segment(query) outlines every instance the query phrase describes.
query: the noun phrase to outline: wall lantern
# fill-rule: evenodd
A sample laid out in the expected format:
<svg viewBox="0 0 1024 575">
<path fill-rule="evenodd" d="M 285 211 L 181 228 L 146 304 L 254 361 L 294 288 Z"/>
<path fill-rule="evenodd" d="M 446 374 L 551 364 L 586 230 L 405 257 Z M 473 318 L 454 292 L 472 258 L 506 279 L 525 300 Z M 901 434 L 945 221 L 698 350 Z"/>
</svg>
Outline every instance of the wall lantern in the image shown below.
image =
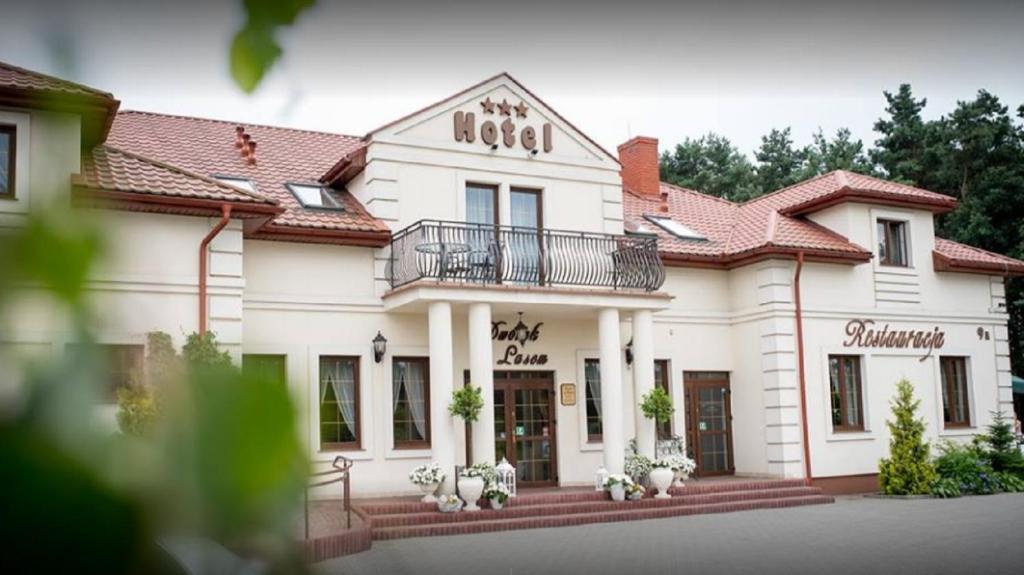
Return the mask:
<svg viewBox="0 0 1024 575">
<path fill-rule="evenodd" d="M 386 338 L 378 330 L 378 333 L 372 341 L 375 362 L 380 363 L 385 355 L 387 342 Z"/>
<path fill-rule="evenodd" d="M 632 366 L 634 358 L 633 349 L 633 339 L 631 338 L 625 347 L 625 359 L 627 366 Z"/>
<path fill-rule="evenodd" d="M 530 328 L 522 321 L 523 312 L 518 312 L 518 321 L 512 331 L 513 339 L 519 343 L 524 346 L 530 335 Z"/>
</svg>

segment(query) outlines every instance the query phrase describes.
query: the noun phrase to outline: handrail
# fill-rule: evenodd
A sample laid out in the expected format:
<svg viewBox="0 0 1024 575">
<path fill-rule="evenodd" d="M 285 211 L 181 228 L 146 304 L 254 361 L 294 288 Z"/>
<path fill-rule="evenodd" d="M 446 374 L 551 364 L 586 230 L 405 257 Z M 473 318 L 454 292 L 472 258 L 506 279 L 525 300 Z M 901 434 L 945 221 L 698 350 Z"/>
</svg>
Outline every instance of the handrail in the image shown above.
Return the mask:
<svg viewBox="0 0 1024 575">
<path fill-rule="evenodd" d="M 392 289 L 422 279 L 482 284 L 519 284 L 543 286 L 572 286 L 653 291 L 661 287 L 665 278 L 665 271 L 658 253 L 656 237 L 610 234 L 434 220 L 421 220 L 392 235 L 387 273 Z"/>
<path fill-rule="evenodd" d="M 343 482 L 343 503 L 346 514 L 346 528 L 351 529 L 350 473 L 353 461 L 343 456 L 337 456 L 332 463 L 332 468 L 324 471 L 311 473 L 310 478 L 324 477 L 333 475 L 333 478 L 322 481 L 308 483 L 304 492 L 305 539 L 309 539 L 309 491 L 314 488 Z"/>
</svg>

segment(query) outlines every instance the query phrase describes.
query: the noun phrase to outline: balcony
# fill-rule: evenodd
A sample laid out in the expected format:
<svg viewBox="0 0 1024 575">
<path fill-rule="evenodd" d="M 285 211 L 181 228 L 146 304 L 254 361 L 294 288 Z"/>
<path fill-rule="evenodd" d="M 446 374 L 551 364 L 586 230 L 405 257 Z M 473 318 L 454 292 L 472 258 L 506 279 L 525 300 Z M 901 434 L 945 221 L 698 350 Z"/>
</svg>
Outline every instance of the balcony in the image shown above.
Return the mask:
<svg viewBox="0 0 1024 575">
<path fill-rule="evenodd" d="M 651 237 L 603 234 L 431 220 L 422 220 L 393 235 L 387 276 L 392 289 L 423 279 L 481 285 L 511 285 L 598 288 L 652 292 L 660 288 L 665 279 L 665 272 L 657 250 L 657 240 Z"/>
</svg>

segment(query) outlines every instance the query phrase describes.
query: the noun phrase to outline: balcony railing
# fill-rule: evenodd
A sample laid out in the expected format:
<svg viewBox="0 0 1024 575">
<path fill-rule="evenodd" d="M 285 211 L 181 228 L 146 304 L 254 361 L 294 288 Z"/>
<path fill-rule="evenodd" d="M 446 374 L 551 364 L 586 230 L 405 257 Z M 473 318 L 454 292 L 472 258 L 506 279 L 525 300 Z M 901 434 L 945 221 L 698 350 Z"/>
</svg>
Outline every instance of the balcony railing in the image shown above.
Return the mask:
<svg viewBox="0 0 1024 575">
<path fill-rule="evenodd" d="M 477 284 L 500 284 L 550 286 L 567 286 L 654 291 L 661 287 L 666 276 L 657 249 L 657 240 L 651 237 L 603 234 L 430 220 L 422 220 L 394 234 L 391 243 L 388 278 L 393 289 L 420 279 Z"/>
</svg>

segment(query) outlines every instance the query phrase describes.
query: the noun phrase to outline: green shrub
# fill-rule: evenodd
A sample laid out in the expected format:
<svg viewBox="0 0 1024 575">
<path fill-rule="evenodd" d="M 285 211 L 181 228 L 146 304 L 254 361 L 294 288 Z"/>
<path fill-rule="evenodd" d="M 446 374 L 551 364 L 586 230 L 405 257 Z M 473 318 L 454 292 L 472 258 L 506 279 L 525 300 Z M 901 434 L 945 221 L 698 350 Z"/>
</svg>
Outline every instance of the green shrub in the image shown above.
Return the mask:
<svg viewBox="0 0 1024 575">
<path fill-rule="evenodd" d="M 1024 492 L 1024 481 L 1014 474 L 1007 472 L 996 472 L 994 475 L 994 481 L 998 486 L 999 491 L 1014 493 Z"/>
<path fill-rule="evenodd" d="M 956 498 L 962 495 L 958 482 L 951 478 L 941 477 L 932 484 L 930 490 L 932 496 L 938 498 Z"/>
<path fill-rule="evenodd" d="M 962 445 L 946 441 L 940 448 L 941 454 L 935 459 L 935 468 L 941 478 L 955 483 L 962 494 L 989 494 L 997 490 L 998 486 L 994 484 L 994 473 L 987 460 L 985 452 L 974 445 Z"/>
<path fill-rule="evenodd" d="M 226 351 L 222 351 L 217 347 L 216 338 L 213 332 L 208 331 L 202 334 L 194 332 L 187 336 L 185 344 L 182 349 L 182 357 L 186 365 L 191 369 L 221 369 L 230 367 L 232 363 L 230 356 Z"/>
<path fill-rule="evenodd" d="M 893 420 L 886 422 L 891 435 L 889 450 L 890 456 L 881 461 L 879 478 L 882 492 L 891 495 L 905 495 L 928 494 L 937 476 L 931 461 L 929 444 L 923 440 L 925 428 L 924 421 L 915 417 L 920 401 L 914 399 L 912 384 L 904 378 L 897 383 L 897 394 L 892 403 Z"/>
<path fill-rule="evenodd" d="M 149 435 L 158 416 L 157 402 L 150 386 L 139 384 L 117 389 L 116 396 L 118 407 L 117 420 L 120 431 L 125 434 L 140 437 Z"/>
<path fill-rule="evenodd" d="M 976 444 L 984 450 L 993 471 L 1010 473 L 1024 480 L 1024 457 L 1019 450 L 1011 423 L 1002 412 L 995 412 L 991 423 L 987 427 L 987 433 L 976 438 Z"/>
<path fill-rule="evenodd" d="M 656 387 L 643 396 L 640 407 L 645 417 L 649 419 L 653 419 L 660 424 L 669 421 L 675 411 L 670 397 L 666 391 L 660 387 Z"/>
<path fill-rule="evenodd" d="M 451 415 L 458 417 L 469 423 L 476 422 L 483 407 L 484 403 L 481 389 L 468 384 L 463 387 L 454 391 L 452 395 L 452 400 L 449 406 L 449 411 Z"/>
</svg>

